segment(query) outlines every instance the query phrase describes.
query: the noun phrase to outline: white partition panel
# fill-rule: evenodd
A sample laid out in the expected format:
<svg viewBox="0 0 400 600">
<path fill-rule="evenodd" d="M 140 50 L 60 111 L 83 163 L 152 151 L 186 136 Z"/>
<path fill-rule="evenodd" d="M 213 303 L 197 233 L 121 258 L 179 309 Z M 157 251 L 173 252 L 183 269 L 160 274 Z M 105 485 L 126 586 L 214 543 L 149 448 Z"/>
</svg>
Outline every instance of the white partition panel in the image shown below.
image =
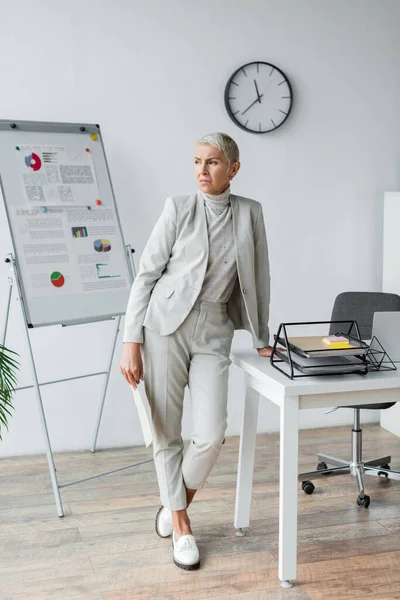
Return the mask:
<svg viewBox="0 0 400 600">
<path fill-rule="evenodd" d="M 400 294 L 400 192 L 385 192 L 384 196 L 383 241 L 383 274 L 382 291 L 387 292 Z M 389 409 L 381 411 L 381 426 L 396 435 L 400 436 L 400 403 Z M 400 365 L 396 365 L 399 370 Z"/>
</svg>

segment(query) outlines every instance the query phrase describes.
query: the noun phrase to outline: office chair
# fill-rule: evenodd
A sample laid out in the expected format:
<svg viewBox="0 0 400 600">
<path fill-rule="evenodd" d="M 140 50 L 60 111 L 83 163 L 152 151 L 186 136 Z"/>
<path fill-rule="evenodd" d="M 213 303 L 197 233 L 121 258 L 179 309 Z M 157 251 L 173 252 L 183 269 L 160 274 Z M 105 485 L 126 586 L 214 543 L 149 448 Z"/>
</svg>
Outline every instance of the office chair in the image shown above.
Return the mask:
<svg viewBox="0 0 400 600">
<path fill-rule="evenodd" d="M 363 461 L 362 450 L 362 431 L 360 423 L 360 409 L 366 409 L 379 410 L 391 408 L 395 402 L 382 403 L 341 407 L 336 407 L 326 412 L 331 412 L 340 408 L 354 408 L 354 423 L 352 431 L 352 459 L 347 461 L 325 454 L 318 454 L 318 460 L 317 471 L 299 474 L 299 481 L 302 481 L 302 489 L 307 494 L 314 493 L 315 485 L 309 480 L 329 475 L 337 475 L 350 474 L 357 479 L 359 493 L 357 504 L 366 508 L 370 505 L 370 497 L 364 493 L 363 474 L 378 476 L 400 480 L 400 473 L 390 470 L 391 456 L 383 456 Z M 334 304 L 331 320 L 356 321 L 358 325 L 361 339 L 370 340 L 372 336 L 373 317 L 375 312 L 400 311 L 400 296 L 388 293 L 360 292 L 346 292 L 338 295 Z M 337 325 L 331 325 L 330 335 L 337 333 Z M 328 468 L 328 464 L 334 468 Z"/>
</svg>

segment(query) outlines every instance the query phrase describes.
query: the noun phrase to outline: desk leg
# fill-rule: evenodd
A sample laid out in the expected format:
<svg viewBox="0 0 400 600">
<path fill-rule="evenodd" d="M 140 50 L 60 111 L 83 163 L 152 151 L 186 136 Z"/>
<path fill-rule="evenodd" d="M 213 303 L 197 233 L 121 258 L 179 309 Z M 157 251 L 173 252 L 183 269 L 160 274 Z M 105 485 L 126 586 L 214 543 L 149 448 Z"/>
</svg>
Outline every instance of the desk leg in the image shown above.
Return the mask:
<svg viewBox="0 0 400 600">
<path fill-rule="evenodd" d="M 296 579 L 297 547 L 297 503 L 298 481 L 298 423 L 299 399 L 296 395 L 283 400 L 280 409 L 280 491 L 279 514 L 279 578 L 282 582 L 282 587 L 293 587 L 289 580 Z"/>
<path fill-rule="evenodd" d="M 249 526 L 251 505 L 255 450 L 256 444 L 257 421 L 259 402 L 259 394 L 247 384 L 247 378 L 245 378 L 245 394 L 244 413 L 241 430 L 237 480 L 234 525 L 237 530 L 236 535 L 240 536 L 244 535 L 242 528 Z"/>
</svg>

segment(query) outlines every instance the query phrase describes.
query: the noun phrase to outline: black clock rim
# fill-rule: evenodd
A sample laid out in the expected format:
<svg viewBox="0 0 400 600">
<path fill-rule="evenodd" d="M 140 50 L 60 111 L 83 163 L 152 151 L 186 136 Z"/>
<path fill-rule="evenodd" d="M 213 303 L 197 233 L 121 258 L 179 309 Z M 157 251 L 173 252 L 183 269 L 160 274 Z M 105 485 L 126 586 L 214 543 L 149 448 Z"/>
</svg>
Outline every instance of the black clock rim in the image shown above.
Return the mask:
<svg viewBox="0 0 400 600">
<path fill-rule="evenodd" d="M 229 116 L 236 126 L 249 133 L 260 134 L 270 133 L 280 128 L 287 120 L 291 112 L 293 104 L 293 89 L 289 79 L 285 73 L 280 68 L 273 64 L 265 61 L 251 61 L 240 67 L 231 75 L 225 87 L 224 100 L 226 109 Z M 272 67 L 280 73 L 287 83 L 290 91 L 290 102 L 288 112 L 284 119 L 278 126 L 268 130 L 257 131 L 247 128 L 236 120 L 232 113 L 228 100 L 229 87 L 235 76 L 244 68 L 256 64 L 263 64 Z"/>
</svg>

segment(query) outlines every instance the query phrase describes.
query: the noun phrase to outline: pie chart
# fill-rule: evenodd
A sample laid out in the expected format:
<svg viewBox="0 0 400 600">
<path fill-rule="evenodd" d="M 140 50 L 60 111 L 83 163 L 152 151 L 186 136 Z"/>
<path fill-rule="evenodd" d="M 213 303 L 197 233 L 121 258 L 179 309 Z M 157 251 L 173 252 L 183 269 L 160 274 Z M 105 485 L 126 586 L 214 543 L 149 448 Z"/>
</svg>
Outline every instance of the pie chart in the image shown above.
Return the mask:
<svg viewBox="0 0 400 600">
<path fill-rule="evenodd" d="M 65 281 L 65 279 L 63 275 L 59 272 L 56 271 L 51 274 L 50 278 L 52 285 L 58 288 L 62 287 L 64 285 Z"/>
<path fill-rule="evenodd" d="M 42 164 L 40 158 L 37 154 L 32 152 L 32 154 L 28 156 L 25 157 L 25 162 L 26 166 L 32 168 L 34 172 L 40 170 Z"/>
<path fill-rule="evenodd" d="M 94 249 L 98 252 L 109 252 L 111 249 L 111 244 L 109 240 L 107 239 L 98 239 L 93 242 Z"/>
</svg>

